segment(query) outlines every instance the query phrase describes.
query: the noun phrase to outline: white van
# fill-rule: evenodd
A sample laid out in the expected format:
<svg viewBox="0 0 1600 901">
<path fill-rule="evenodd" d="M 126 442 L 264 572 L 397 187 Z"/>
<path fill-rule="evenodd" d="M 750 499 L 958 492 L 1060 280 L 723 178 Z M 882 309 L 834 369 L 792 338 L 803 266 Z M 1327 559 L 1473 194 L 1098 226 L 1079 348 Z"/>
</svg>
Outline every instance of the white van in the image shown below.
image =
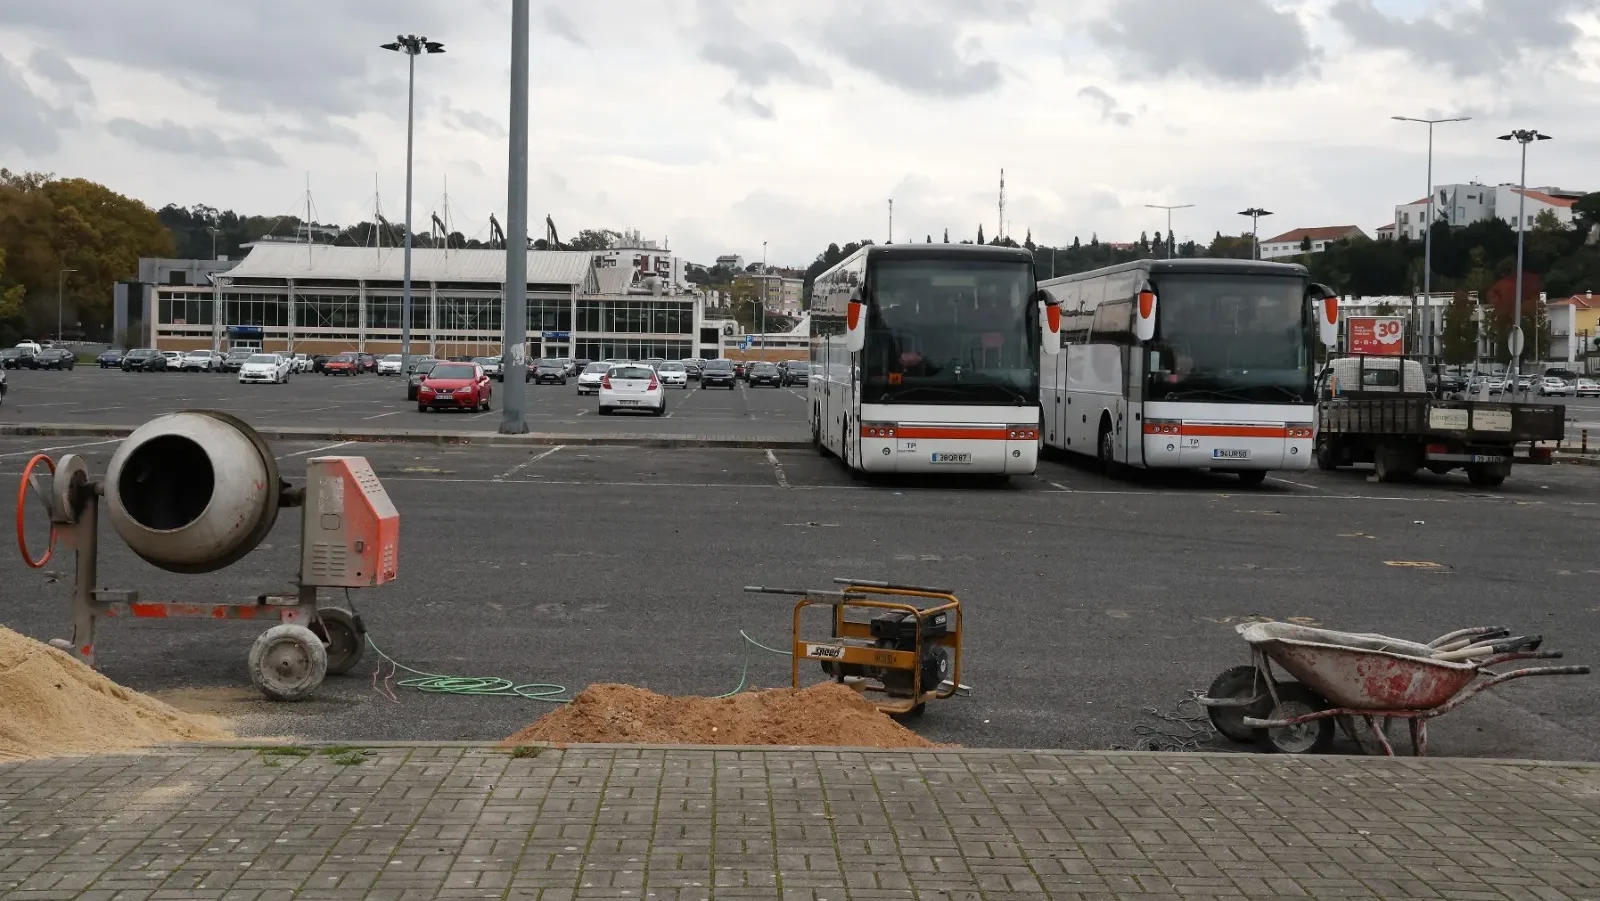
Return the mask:
<svg viewBox="0 0 1600 901">
<path fill-rule="evenodd" d="M 1318 377 L 1318 397 L 1327 398 L 1350 392 L 1427 394 L 1425 374 L 1420 363 L 1414 360 L 1395 357 L 1367 357 L 1338 357 L 1327 364 Z"/>
</svg>

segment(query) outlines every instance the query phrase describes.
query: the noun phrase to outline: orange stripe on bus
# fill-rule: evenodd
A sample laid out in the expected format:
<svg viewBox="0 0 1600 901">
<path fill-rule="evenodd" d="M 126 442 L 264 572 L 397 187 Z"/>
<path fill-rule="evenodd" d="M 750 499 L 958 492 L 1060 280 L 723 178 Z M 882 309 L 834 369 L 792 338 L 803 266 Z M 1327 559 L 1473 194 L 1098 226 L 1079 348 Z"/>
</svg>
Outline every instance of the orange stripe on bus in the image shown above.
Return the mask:
<svg viewBox="0 0 1600 901">
<path fill-rule="evenodd" d="M 1202 425 L 1182 424 L 1180 434 L 1186 436 L 1211 437 L 1268 438 L 1287 438 L 1287 427 L 1281 426 L 1217 425 Z"/>
<path fill-rule="evenodd" d="M 977 429 L 914 427 L 895 427 L 895 438 L 918 439 L 962 439 L 985 440 L 1008 440 L 1009 434 L 1007 429 Z M 862 437 L 873 437 L 864 428 L 862 432 Z"/>
</svg>

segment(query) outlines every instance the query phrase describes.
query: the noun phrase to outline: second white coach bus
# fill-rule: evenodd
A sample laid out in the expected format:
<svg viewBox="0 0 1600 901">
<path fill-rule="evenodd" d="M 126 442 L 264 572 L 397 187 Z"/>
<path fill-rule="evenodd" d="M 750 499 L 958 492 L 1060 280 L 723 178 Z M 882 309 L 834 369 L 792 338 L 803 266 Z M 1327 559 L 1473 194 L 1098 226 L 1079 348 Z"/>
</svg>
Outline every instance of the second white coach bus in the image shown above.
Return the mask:
<svg viewBox="0 0 1600 901">
<path fill-rule="evenodd" d="M 991 245 L 867 245 L 815 279 L 811 298 L 811 361 L 809 422 L 814 443 L 864 472 L 981 473 L 1004 477 L 1036 471 L 1039 427 L 1039 360 L 1050 359 L 1059 345 L 1058 323 L 1037 290 L 1031 252 Z"/>
<path fill-rule="evenodd" d="M 1316 408 L 1314 389 L 1315 345 L 1330 343 L 1337 317 L 1331 290 L 1310 282 L 1307 270 L 1299 265 L 1219 259 L 1144 260 L 1042 282 L 1041 288 L 1060 309 L 1062 353 L 1042 364 L 1040 392 L 1044 445 L 1098 458 L 1104 467 L 1190 468 L 1234 472 L 1245 484 L 1260 484 L 1272 470 L 1301 471 L 1312 465 Z"/>
</svg>

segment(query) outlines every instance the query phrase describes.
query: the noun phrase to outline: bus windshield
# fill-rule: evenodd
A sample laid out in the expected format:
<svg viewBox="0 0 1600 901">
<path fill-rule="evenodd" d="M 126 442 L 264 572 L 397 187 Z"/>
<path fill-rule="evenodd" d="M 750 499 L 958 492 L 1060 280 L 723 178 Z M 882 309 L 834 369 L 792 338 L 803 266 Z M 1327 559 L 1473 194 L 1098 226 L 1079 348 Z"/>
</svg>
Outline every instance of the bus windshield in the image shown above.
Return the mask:
<svg viewBox="0 0 1600 901">
<path fill-rule="evenodd" d="M 1030 300 L 1035 285 L 1031 266 L 1025 262 L 934 260 L 888 261 L 877 263 L 871 271 L 867 332 L 862 358 L 862 400 L 867 403 L 1036 405 L 1038 394 L 1036 310 Z"/>
<path fill-rule="evenodd" d="M 1159 301 L 1156 338 L 1149 343 L 1149 400 L 1237 402 L 1312 402 L 1312 323 L 1305 297 L 1306 282 L 1298 278 L 1194 275 L 1161 277 L 1154 285 Z"/>
</svg>

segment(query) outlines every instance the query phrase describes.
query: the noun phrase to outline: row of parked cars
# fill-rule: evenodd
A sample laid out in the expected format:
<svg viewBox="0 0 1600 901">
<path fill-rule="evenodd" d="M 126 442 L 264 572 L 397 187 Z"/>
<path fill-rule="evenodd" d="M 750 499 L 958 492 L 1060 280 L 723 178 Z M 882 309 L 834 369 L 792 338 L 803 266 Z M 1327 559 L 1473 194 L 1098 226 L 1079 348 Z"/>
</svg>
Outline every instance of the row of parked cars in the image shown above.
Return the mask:
<svg viewBox="0 0 1600 901">
<path fill-rule="evenodd" d="M 1573 373 L 1547 373 L 1543 375 L 1522 374 L 1513 383 L 1509 376 L 1484 374 L 1469 377 L 1445 375 L 1441 380 L 1440 391 L 1445 396 L 1473 397 L 1483 393 L 1493 396 L 1508 394 L 1533 394 L 1544 397 L 1566 396 L 1571 397 L 1600 397 L 1600 381 Z"/>
<path fill-rule="evenodd" d="M 14 347 L 0 350 L 0 369 L 65 370 L 72 370 L 76 363 L 76 353 L 69 348 L 46 343 L 24 341 Z"/>
</svg>

